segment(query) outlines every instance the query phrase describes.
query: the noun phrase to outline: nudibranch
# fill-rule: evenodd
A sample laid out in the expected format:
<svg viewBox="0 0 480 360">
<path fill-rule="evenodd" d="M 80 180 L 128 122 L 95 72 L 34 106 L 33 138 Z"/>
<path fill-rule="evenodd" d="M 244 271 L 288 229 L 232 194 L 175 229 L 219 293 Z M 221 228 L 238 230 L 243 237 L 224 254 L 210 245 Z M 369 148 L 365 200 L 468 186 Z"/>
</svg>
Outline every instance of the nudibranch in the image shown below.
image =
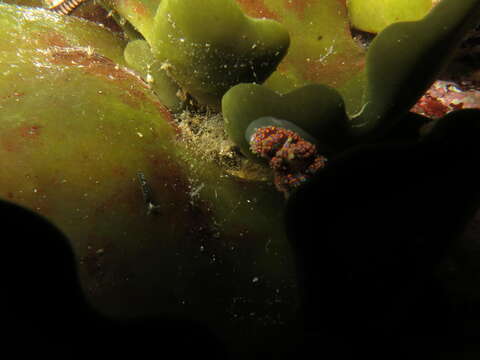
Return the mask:
<svg viewBox="0 0 480 360">
<path fill-rule="evenodd" d="M 325 167 L 327 160 L 324 156 L 318 154 L 317 149 L 315 144 L 302 138 L 297 132 L 280 127 L 274 126 L 267 126 L 256 129 L 250 137 L 250 150 L 255 154 L 267 160 L 271 168 L 274 172 L 274 182 L 277 189 L 287 197 L 291 191 L 304 183 L 316 173 L 320 169 Z"/>
</svg>

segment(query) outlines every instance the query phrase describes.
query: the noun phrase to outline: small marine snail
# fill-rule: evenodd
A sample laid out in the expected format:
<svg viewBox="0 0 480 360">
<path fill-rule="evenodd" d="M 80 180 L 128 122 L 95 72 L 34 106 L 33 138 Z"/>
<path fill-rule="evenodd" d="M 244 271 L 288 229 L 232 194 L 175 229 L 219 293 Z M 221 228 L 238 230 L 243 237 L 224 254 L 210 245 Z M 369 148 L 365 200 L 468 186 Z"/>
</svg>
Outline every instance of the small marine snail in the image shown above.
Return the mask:
<svg viewBox="0 0 480 360">
<path fill-rule="evenodd" d="M 69 14 L 76 8 L 81 4 L 89 0 L 45 0 L 46 5 L 47 9 L 57 13 L 60 14 L 67 15 Z"/>
</svg>

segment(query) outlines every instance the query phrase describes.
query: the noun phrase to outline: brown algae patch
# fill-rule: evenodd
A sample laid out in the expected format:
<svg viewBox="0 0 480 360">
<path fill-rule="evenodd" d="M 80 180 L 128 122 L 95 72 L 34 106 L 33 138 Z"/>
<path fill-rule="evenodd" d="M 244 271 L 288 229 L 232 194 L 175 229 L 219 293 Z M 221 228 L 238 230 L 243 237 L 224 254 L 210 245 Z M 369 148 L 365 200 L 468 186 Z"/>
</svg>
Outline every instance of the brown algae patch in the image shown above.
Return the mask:
<svg viewBox="0 0 480 360">
<path fill-rule="evenodd" d="M 93 48 L 63 48 L 55 47 L 46 51 L 47 59 L 51 64 L 60 65 L 71 67 L 77 67 L 81 69 L 87 74 L 101 78 L 109 83 L 113 83 L 125 90 L 120 97 L 123 102 L 132 108 L 141 109 L 144 103 L 148 101 L 153 104 L 156 108 L 170 124 L 174 124 L 173 117 L 166 107 L 161 104 L 154 96 L 149 95 L 150 85 L 134 72 L 127 68 L 123 67 L 106 57 L 95 52 Z"/>
</svg>

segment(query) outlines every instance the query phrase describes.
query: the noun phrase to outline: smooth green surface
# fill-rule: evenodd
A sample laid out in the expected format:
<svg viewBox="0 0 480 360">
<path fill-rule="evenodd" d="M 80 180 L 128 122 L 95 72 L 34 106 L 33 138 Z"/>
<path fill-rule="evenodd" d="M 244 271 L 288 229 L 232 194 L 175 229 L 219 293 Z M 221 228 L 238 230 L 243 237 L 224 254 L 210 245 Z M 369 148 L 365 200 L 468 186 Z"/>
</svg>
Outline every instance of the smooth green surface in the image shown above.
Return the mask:
<svg viewBox="0 0 480 360">
<path fill-rule="evenodd" d="M 360 30 L 374 33 L 378 33 L 388 26 L 396 22 L 405 21 L 416 21 L 421 19 L 428 13 L 432 6 L 432 0 L 347 0 L 347 4 L 350 21 L 354 27 Z"/>
<path fill-rule="evenodd" d="M 3 165 L 0 171 L 0 198 L 22 205 L 43 215 L 67 235 L 74 249 L 81 281 L 88 301 L 102 313 L 117 317 L 163 314 L 192 317 L 205 323 L 224 341 L 232 352 L 263 348 L 270 337 L 290 337 L 298 301 L 292 257 L 282 224 L 283 198 L 270 185 L 233 178 L 215 165 L 188 151 L 176 138 L 177 131 L 168 112 L 143 80 L 126 68 L 99 52 L 104 41 L 111 45 L 104 50 L 114 56 L 122 53 L 123 45 L 104 29 L 78 19 L 62 17 L 42 10 L 33 10 L 0 4 L 0 26 L 4 35 L 0 39 L 0 160 Z M 42 28 L 44 34 L 61 26 L 69 33 L 57 32 L 69 40 L 67 46 L 45 44 L 36 38 L 32 29 Z M 161 207 L 156 215 L 148 215 L 137 174 L 142 171 L 153 193 L 153 201 Z M 95 49 L 68 46 L 83 41 Z"/>
<path fill-rule="evenodd" d="M 460 44 L 466 33 L 479 22 L 480 0 L 443 0 L 422 20 L 415 22 L 397 23 L 388 27 L 375 38 L 371 45 L 367 54 L 366 81 L 367 85 L 363 100 L 363 108 L 357 117 L 353 119 L 352 128 L 352 135 L 359 137 L 378 137 L 388 131 L 399 118 L 405 114 L 436 78 L 449 60 L 454 49 Z"/>
<path fill-rule="evenodd" d="M 35 49 L 40 52 L 53 47 L 67 47 L 88 49 L 89 53 L 97 52 L 124 66 L 122 47 L 126 44 L 123 40 L 115 36 L 111 32 L 83 19 L 61 16 L 48 11 L 31 8 L 23 8 L 0 3 L 0 28 L 4 32 L 1 37 L 3 50 L 0 54 L 0 62 L 5 62 L 15 56 L 14 50 L 23 51 Z"/>
<path fill-rule="evenodd" d="M 119 0 L 112 0 L 106 2 L 134 26 L 145 37 L 158 64 L 162 69 L 162 74 L 166 74 L 186 92 L 201 104 L 218 107 L 222 96 L 230 87 L 243 82 L 263 82 L 275 69 L 289 48 L 289 35 L 283 26 L 272 20 L 250 18 L 244 15 L 234 0 L 213 0 L 193 1 L 169 0 L 157 1 L 135 0 L 131 1 Z M 155 68 L 152 73 L 160 73 Z"/>
<path fill-rule="evenodd" d="M 368 50 L 366 71 L 358 73 L 350 79 L 350 87 L 342 88 L 343 101 L 336 91 L 333 99 L 323 95 L 323 100 L 312 101 L 309 122 L 320 127 L 323 120 L 320 112 L 313 113 L 319 109 L 336 109 L 335 115 L 328 115 L 339 120 L 330 120 L 336 130 L 332 132 L 321 130 L 311 130 L 311 124 L 302 125 L 303 119 L 294 112 L 301 113 L 310 107 L 299 97 L 288 103 L 290 114 L 285 114 L 281 105 L 270 106 L 274 103 L 280 103 L 279 96 L 257 85 L 240 85 L 231 89 L 225 96 L 223 102 L 223 110 L 230 136 L 237 142 L 244 152 L 248 154 L 248 148 L 242 134 L 250 122 L 261 116 L 271 116 L 293 122 L 318 138 L 319 142 L 333 148 L 341 149 L 346 145 L 380 140 L 391 131 L 403 131 L 401 126 L 395 128 L 398 122 L 407 115 L 411 107 L 436 78 L 450 58 L 453 51 L 459 44 L 467 32 L 474 27 L 479 20 L 480 0 L 467 0 L 460 3 L 454 0 L 445 0 L 432 10 L 430 14 L 420 21 L 399 23 L 389 26 L 374 39 Z M 344 111 L 343 102 L 350 105 L 348 112 L 351 119 L 348 125 L 341 122 L 347 116 L 340 113 Z M 296 93 L 291 91 L 285 98 Z M 341 103 L 341 108 L 334 105 Z M 346 127 L 349 135 L 345 135 Z"/>
<path fill-rule="evenodd" d="M 222 109 L 227 132 L 231 138 L 241 149 L 244 154 L 252 156 L 245 138 L 245 131 L 252 121 L 265 116 L 270 116 L 292 122 L 316 138 L 321 145 L 330 151 L 342 147 L 347 140 L 347 119 L 343 102 L 341 96 L 333 89 L 323 85 L 308 85 L 281 96 L 263 85 L 247 84 L 240 84 L 229 90 L 222 99 Z"/>
<path fill-rule="evenodd" d="M 223 94 L 233 85 L 244 82 L 263 82 L 272 72 L 285 54 L 289 45 L 289 36 L 285 28 L 275 21 L 254 19 L 245 16 L 234 0 L 210 0 L 187 2 L 180 0 L 162 0 L 155 17 L 155 30 L 151 37 L 146 37 L 152 48 L 152 52 L 156 58 L 163 62 L 167 72 L 189 93 L 200 102 L 211 105 L 218 105 Z"/>
<path fill-rule="evenodd" d="M 362 70 L 364 65 L 364 50 L 352 39 L 345 2 L 336 0 L 295 0 L 291 1 L 275 0 L 252 1 L 248 0 L 236 0 L 247 14 L 254 17 L 274 19 L 284 25 L 291 37 L 291 43 L 288 53 L 272 76 L 266 81 L 266 85 L 272 89 L 281 93 L 286 93 L 307 84 L 316 83 L 324 84 L 339 89 L 355 74 Z"/>
<path fill-rule="evenodd" d="M 179 96 L 180 87 L 175 82 L 161 67 L 160 61 L 152 55 L 150 47 L 145 40 L 135 40 L 128 43 L 125 49 L 124 54 L 125 60 L 129 66 L 139 72 L 143 78 L 153 89 L 161 102 L 173 112 L 179 112 L 185 107 Z"/>
<path fill-rule="evenodd" d="M 132 24 L 137 31 L 141 33 L 144 37 L 148 38 L 153 30 L 154 25 L 153 20 L 158 6 L 161 0 L 102 0 L 101 2 L 107 7 L 116 11 L 120 16 L 122 18 Z"/>
</svg>

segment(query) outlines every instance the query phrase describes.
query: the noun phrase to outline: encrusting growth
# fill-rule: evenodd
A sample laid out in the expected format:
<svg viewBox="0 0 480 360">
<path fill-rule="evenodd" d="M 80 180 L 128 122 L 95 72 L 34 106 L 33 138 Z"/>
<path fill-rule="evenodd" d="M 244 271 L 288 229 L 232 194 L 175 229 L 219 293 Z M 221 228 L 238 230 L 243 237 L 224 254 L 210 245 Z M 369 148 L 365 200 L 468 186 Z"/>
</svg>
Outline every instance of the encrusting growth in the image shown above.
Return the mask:
<svg viewBox="0 0 480 360">
<path fill-rule="evenodd" d="M 318 154 L 316 146 L 300 137 L 296 132 L 279 127 L 271 126 L 258 128 L 250 139 L 250 148 L 253 153 L 267 160 L 274 173 L 274 182 L 277 189 L 288 197 L 290 191 L 304 183 L 320 169 L 326 165 L 327 159 L 323 156 Z"/>
</svg>

